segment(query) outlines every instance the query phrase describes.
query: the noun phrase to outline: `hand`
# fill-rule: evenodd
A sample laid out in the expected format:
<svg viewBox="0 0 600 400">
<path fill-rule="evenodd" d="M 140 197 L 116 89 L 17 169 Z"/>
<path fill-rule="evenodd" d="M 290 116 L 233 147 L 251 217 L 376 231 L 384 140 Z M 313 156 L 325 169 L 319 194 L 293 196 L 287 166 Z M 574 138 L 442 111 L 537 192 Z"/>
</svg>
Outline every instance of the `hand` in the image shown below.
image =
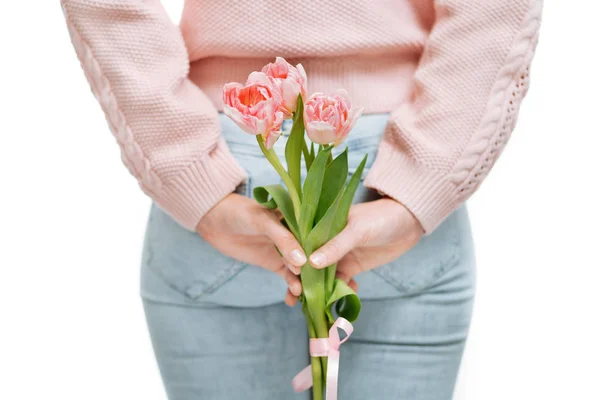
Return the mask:
<svg viewBox="0 0 600 400">
<path fill-rule="evenodd" d="M 276 213 L 261 206 L 253 200 L 237 194 L 230 194 L 209 211 L 200 221 L 196 229 L 202 238 L 222 253 L 243 262 L 261 267 L 277 274 L 283 278 L 288 284 L 288 289 L 285 299 L 286 304 L 293 307 L 302 290 L 301 284 L 299 279 L 300 267 L 306 263 L 306 257 L 301 247 L 291 232 L 280 223 L 280 219 Z M 280 250 L 282 256 L 278 253 L 275 246 Z"/>
<path fill-rule="evenodd" d="M 347 225 L 343 231 L 311 255 L 309 261 L 315 268 L 322 268 L 337 263 L 337 276 L 346 282 L 351 283 L 352 278 L 361 272 L 372 269 L 392 261 L 399 257 L 415 245 L 420 239 L 424 233 L 420 224 L 410 211 L 397 201 L 389 198 L 384 198 L 371 202 L 353 205 L 350 210 Z"/>
</svg>

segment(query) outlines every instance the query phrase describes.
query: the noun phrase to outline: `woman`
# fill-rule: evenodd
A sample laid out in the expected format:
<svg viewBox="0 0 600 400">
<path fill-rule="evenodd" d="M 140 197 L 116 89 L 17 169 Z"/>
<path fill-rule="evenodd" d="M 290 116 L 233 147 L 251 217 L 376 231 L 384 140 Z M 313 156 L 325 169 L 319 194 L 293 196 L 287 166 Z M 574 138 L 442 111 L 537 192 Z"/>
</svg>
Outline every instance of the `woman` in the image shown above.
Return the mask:
<svg viewBox="0 0 600 400">
<path fill-rule="evenodd" d="M 297 274 L 307 260 L 300 246 L 272 214 L 249 199 L 252 188 L 278 180 L 253 140 L 222 114 L 221 89 L 226 82 L 243 80 L 279 55 L 294 63 L 301 62 L 309 75 L 309 93 L 346 88 L 355 104 L 366 108 L 346 144 L 350 149 L 350 166 L 355 168 L 364 153 L 369 153 L 369 164 L 345 231 L 308 257 L 312 266 L 321 267 L 338 262 L 339 276 L 359 288 L 364 308 L 351 340 L 342 348 L 340 399 L 451 399 L 469 324 L 474 288 L 474 259 L 468 219 L 463 203 L 478 187 L 502 151 L 515 124 L 518 109 L 528 87 L 529 67 L 537 39 L 541 10 L 541 0 L 491 0 L 486 2 L 421 0 L 376 1 L 350 0 L 286 2 L 276 0 L 234 1 L 187 0 L 179 29 L 171 23 L 158 0 L 61 0 L 72 39 L 87 76 L 122 149 L 124 163 L 153 201 L 143 256 L 141 292 L 155 352 L 169 399 L 308 399 L 309 393 L 294 395 L 289 380 L 308 363 L 307 333 L 301 310 L 286 308 L 280 298 L 293 307 L 302 289 Z M 287 121 L 275 149 L 281 153 L 290 127 Z"/>
</svg>

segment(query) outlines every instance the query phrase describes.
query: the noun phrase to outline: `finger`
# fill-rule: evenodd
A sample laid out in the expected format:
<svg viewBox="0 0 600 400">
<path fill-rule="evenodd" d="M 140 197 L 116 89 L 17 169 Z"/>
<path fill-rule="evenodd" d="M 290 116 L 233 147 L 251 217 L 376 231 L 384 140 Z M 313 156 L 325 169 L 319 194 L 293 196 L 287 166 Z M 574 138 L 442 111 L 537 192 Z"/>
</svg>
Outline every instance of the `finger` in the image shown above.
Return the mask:
<svg viewBox="0 0 600 400">
<path fill-rule="evenodd" d="M 348 286 L 356 292 L 358 292 L 358 286 L 357 282 L 353 279 L 352 279 L 348 282 Z"/>
<path fill-rule="evenodd" d="M 300 275 L 301 271 L 301 267 L 297 267 L 289 264 L 286 264 L 287 268 L 290 269 L 291 272 L 296 275 Z"/>
<path fill-rule="evenodd" d="M 277 220 L 281 221 L 283 219 L 283 215 L 279 209 L 274 209 L 276 210 L 272 210 L 272 211 L 276 217 L 277 219 Z"/>
<path fill-rule="evenodd" d="M 298 297 L 293 295 L 289 290 L 286 293 L 285 300 L 285 304 L 289 306 L 289 307 L 293 307 L 298 301 Z"/>
<path fill-rule="evenodd" d="M 358 291 L 358 285 L 356 281 L 352 278 L 350 276 L 346 275 L 342 272 L 338 271 L 336 271 L 336 278 L 340 279 L 346 283 L 350 288 L 356 292 Z"/>
<path fill-rule="evenodd" d="M 281 259 L 274 248 L 270 248 L 265 250 L 258 265 L 262 266 L 265 269 L 275 273 L 285 280 L 288 285 L 288 289 L 296 296 L 300 295 L 302 291 L 302 285 L 299 276 L 293 272 L 291 268 L 286 264 L 283 264 Z"/>
<path fill-rule="evenodd" d="M 270 212 L 262 214 L 259 220 L 259 224 L 264 234 L 272 240 L 279 250 L 287 263 L 297 267 L 300 267 L 306 263 L 306 257 L 300 245 L 297 241 L 293 234 L 280 223 L 275 215 Z"/>
<path fill-rule="evenodd" d="M 285 266 L 282 266 L 278 274 L 283 277 L 288 285 L 288 290 L 295 296 L 299 296 L 302 292 L 302 287 L 301 282 L 298 276 L 293 273 L 290 269 Z"/>
<path fill-rule="evenodd" d="M 343 231 L 317 250 L 310 256 L 309 260 L 312 266 L 320 269 L 336 263 L 341 259 L 355 247 L 360 243 L 360 235 L 356 228 L 349 225 Z"/>
<path fill-rule="evenodd" d="M 348 284 L 352 281 L 354 276 L 358 275 L 360 273 L 365 271 L 364 266 L 359 263 L 358 259 L 355 255 L 355 250 L 338 262 L 336 270 L 336 276 L 341 279 Z"/>
<path fill-rule="evenodd" d="M 341 268 L 343 264 L 342 265 L 343 260 L 337 265 L 336 270 L 336 278 L 341 280 L 345 282 L 345 283 L 349 283 L 349 282 L 352 278 L 350 275 L 346 274 L 342 268 Z"/>
</svg>

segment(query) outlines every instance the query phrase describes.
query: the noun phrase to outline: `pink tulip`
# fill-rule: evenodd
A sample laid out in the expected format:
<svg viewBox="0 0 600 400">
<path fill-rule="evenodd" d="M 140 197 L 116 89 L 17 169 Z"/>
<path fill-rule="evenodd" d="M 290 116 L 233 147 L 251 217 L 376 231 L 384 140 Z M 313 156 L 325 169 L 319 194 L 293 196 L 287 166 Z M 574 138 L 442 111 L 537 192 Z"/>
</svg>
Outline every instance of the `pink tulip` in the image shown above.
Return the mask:
<svg viewBox="0 0 600 400">
<path fill-rule="evenodd" d="M 284 118 L 291 118 L 292 113 L 296 111 L 298 96 L 301 94 L 304 100 L 307 96 L 307 78 L 306 73 L 302 65 L 298 64 L 294 67 L 281 57 L 276 57 L 276 62 L 267 64 L 260 71 L 272 79 L 274 86 L 276 86 L 280 93 L 282 98 L 282 105 L 281 109 L 284 113 Z"/>
<path fill-rule="evenodd" d="M 263 135 L 266 147 L 270 149 L 281 134 L 280 130 L 283 119 L 283 113 L 280 109 L 282 101 L 280 92 L 273 85 L 271 79 L 264 74 L 256 72 L 252 74 L 253 78 L 244 85 L 234 82 L 226 84 L 223 89 L 224 113 L 230 118 L 244 131 L 253 135 Z"/>
<path fill-rule="evenodd" d="M 313 94 L 305 104 L 304 109 L 304 120 L 306 131 L 312 142 L 319 144 L 325 145 L 333 143 L 335 147 L 344 141 L 362 113 L 365 108 L 359 107 L 352 108 L 348 97 L 348 93 L 344 90 L 339 90 L 336 94 L 332 96 L 317 92 Z"/>
</svg>

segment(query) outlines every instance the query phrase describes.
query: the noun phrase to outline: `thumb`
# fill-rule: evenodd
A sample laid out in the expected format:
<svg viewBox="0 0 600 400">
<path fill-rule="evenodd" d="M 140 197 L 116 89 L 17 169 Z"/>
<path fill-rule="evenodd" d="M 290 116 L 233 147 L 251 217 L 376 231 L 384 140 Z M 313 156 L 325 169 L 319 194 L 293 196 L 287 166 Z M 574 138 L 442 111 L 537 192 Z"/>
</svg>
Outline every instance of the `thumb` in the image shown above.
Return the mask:
<svg viewBox="0 0 600 400">
<path fill-rule="evenodd" d="M 312 266 L 319 269 L 335 264 L 360 243 L 361 239 L 361 235 L 359 231 L 351 225 L 347 225 L 345 229 L 316 251 L 309 257 L 309 261 Z"/>
</svg>

